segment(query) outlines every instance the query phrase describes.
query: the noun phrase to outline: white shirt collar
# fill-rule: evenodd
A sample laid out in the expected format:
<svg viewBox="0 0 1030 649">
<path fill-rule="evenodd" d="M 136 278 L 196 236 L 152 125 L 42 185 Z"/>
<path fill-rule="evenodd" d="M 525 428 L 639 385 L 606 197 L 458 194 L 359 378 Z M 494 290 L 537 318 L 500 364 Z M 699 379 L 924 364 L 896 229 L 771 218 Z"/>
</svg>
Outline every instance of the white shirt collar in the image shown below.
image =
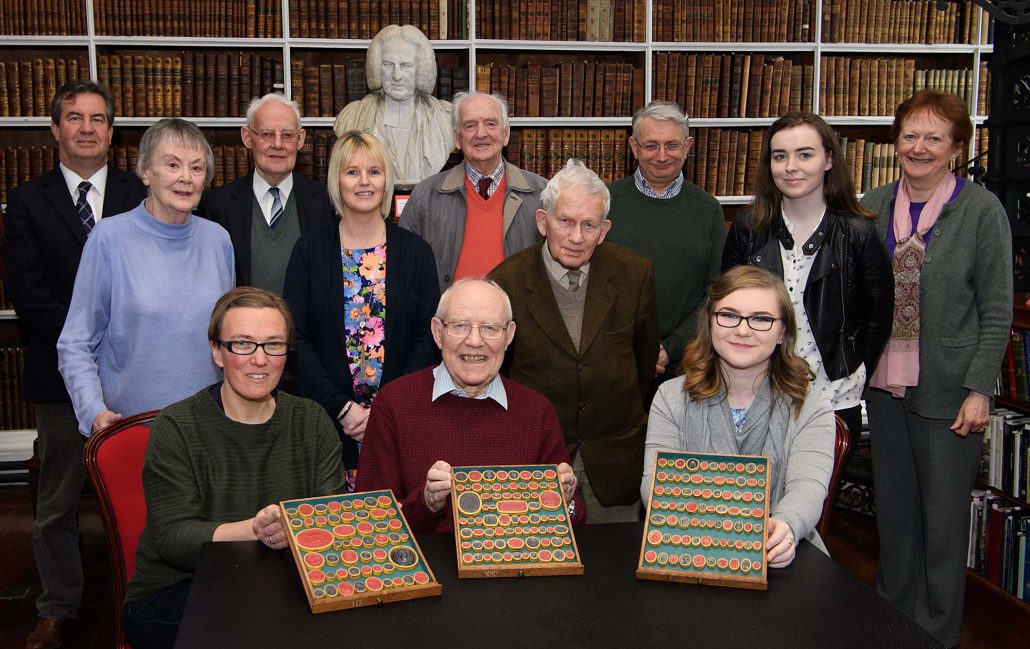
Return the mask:
<svg viewBox="0 0 1030 649">
<path fill-rule="evenodd" d="M 94 219 L 97 223 L 102 217 L 106 184 L 108 173 L 108 165 L 104 165 L 89 178 L 81 178 L 78 174 L 71 170 L 61 162 L 59 167 L 73 201 L 78 200 L 78 185 L 84 180 L 90 182 L 92 186 L 86 197 L 94 213 Z"/>
<path fill-rule="evenodd" d="M 271 185 L 255 170 L 253 174 L 253 193 L 259 204 L 267 222 L 271 221 L 271 208 L 274 200 L 269 192 Z M 280 191 L 280 199 L 284 208 L 292 191 L 294 181 L 292 172 L 277 186 Z"/>
</svg>

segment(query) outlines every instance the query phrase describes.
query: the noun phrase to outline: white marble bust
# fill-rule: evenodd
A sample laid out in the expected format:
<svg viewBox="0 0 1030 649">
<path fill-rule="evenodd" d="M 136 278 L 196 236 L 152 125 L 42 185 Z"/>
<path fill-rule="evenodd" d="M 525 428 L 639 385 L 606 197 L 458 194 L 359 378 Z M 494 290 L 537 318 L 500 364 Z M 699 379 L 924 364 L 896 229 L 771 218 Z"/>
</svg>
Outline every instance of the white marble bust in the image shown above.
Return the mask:
<svg viewBox="0 0 1030 649">
<path fill-rule="evenodd" d="M 437 70 L 435 56 L 429 41 L 421 31 L 410 25 L 390 25 L 381 30 L 371 41 L 366 58 L 367 83 L 371 92 L 359 101 L 347 104 L 334 121 L 334 130 L 338 137 L 350 130 L 372 133 L 384 143 L 393 163 L 398 184 L 415 184 L 440 170 L 453 149 L 454 137 L 450 103 L 436 99 L 431 94 L 435 86 Z"/>
</svg>

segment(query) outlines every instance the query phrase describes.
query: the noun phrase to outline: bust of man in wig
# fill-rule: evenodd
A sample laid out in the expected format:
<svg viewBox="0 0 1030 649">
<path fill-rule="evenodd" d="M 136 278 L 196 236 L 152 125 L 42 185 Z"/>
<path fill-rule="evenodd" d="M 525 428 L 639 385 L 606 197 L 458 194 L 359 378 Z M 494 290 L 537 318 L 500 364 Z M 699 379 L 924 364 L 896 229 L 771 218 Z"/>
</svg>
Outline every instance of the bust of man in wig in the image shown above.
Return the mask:
<svg viewBox="0 0 1030 649">
<path fill-rule="evenodd" d="M 383 142 L 392 159 L 398 185 L 414 185 L 442 168 L 454 146 L 453 128 L 451 121 L 451 104 L 430 95 L 435 87 L 437 70 L 434 52 L 428 39 L 419 29 L 410 25 L 388 25 L 371 40 L 366 59 L 367 84 L 371 92 L 359 101 L 347 104 L 334 121 L 334 130 L 338 137 L 350 130 L 372 133 Z"/>
</svg>

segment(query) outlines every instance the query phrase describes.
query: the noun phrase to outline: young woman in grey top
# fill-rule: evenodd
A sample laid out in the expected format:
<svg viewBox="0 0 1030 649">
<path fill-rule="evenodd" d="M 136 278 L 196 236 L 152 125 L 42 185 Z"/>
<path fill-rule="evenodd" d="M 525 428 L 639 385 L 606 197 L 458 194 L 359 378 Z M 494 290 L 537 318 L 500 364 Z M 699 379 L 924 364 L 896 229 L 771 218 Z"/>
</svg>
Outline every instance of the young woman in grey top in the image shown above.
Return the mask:
<svg viewBox="0 0 1030 649">
<path fill-rule="evenodd" d="M 685 350 L 682 367 L 685 374 L 660 386 L 651 408 L 646 439 L 644 473 L 641 486 L 642 497 L 647 503 L 657 450 L 767 456 L 770 462 L 770 512 L 766 560 L 771 568 L 789 566 L 795 555 L 796 540 L 803 537 L 826 551 L 815 530 L 825 498 L 833 464 L 834 418 L 829 399 L 822 393 L 809 393 L 810 372 L 806 362 L 795 353 L 796 331 L 795 313 L 783 283 L 767 270 L 752 266 L 738 266 L 727 271 L 710 288 L 708 298 L 700 313 L 697 334 Z"/>
</svg>

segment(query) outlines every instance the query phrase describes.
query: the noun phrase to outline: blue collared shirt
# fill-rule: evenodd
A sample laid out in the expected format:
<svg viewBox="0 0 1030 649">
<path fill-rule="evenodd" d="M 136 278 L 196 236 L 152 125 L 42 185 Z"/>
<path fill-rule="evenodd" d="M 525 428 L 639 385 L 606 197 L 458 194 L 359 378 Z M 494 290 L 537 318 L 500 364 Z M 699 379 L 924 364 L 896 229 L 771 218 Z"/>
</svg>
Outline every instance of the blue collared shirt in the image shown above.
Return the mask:
<svg viewBox="0 0 1030 649">
<path fill-rule="evenodd" d="M 434 381 L 431 400 L 434 401 L 448 393 L 460 397 L 469 398 L 468 393 L 456 385 L 443 363 L 433 369 Z M 507 410 L 508 406 L 506 392 L 501 379 L 497 374 L 481 394 L 471 398 L 480 399 L 492 399 Z"/>
<path fill-rule="evenodd" d="M 670 199 L 675 197 L 681 192 L 685 178 L 681 170 L 676 179 L 671 183 L 663 194 L 658 195 L 644 177 L 638 165 L 634 175 L 635 186 L 638 190 L 647 197 L 661 199 Z"/>
<path fill-rule="evenodd" d="M 504 160 L 502 158 L 497 167 L 490 173 L 485 175 L 480 172 L 467 163 L 465 165 L 465 172 L 467 177 L 471 182 L 474 188 L 478 188 L 478 184 L 481 179 L 487 177 L 491 177 L 492 181 L 488 190 L 488 196 L 492 196 L 495 192 L 504 176 Z"/>
</svg>

